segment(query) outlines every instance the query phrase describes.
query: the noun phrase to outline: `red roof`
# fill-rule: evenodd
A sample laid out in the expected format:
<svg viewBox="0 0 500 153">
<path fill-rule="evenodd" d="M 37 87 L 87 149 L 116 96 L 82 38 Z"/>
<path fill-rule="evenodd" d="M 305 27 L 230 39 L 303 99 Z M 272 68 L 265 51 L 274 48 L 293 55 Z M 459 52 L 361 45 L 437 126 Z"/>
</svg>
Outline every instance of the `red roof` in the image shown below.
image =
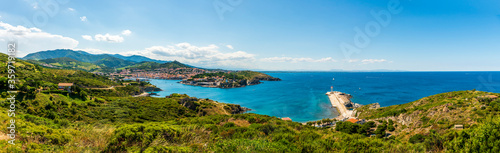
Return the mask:
<svg viewBox="0 0 500 153">
<path fill-rule="evenodd" d="M 292 119 L 288 117 L 284 117 L 284 118 L 281 119 L 284 120 L 292 121 Z"/>
<path fill-rule="evenodd" d="M 355 123 L 359 121 L 360 120 L 352 118 L 347 120 L 349 122 Z"/>
</svg>

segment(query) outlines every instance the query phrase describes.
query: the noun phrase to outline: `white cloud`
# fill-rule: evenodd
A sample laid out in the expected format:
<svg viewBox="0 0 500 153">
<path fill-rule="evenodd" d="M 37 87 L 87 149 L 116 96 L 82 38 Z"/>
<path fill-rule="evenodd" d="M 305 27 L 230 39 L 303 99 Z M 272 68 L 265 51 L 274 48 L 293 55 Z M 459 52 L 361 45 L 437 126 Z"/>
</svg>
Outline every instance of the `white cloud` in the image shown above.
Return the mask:
<svg viewBox="0 0 500 153">
<path fill-rule="evenodd" d="M 310 62 L 314 63 L 321 62 L 336 62 L 332 57 L 328 57 L 319 59 L 307 58 L 301 58 L 283 57 L 272 57 L 268 58 L 264 58 L 260 60 L 262 61 L 267 62 L 287 62 L 291 63 L 306 62 Z"/>
<path fill-rule="evenodd" d="M 80 16 L 80 20 L 84 22 L 88 21 L 87 17 L 86 16 L 82 16 L 81 18 Z"/>
<path fill-rule="evenodd" d="M 124 30 L 124 32 L 123 30 L 121 34 L 125 36 L 129 36 L 132 32 L 129 30 Z"/>
<path fill-rule="evenodd" d="M 112 43 L 120 43 L 124 41 L 124 38 L 118 35 L 111 35 L 107 33 L 105 35 L 99 34 L 95 35 L 94 38 L 97 41 L 104 41 Z"/>
<path fill-rule="evenodd" d="M 44 32 L 40 29 L 36 28 L 28 28 L 21 26 L 13 26 L 6 23 L 0 22 L 0 41 L 4 41 L 2 44 L 8 43 L 5 41 L 13 40 L 17 40 L 19 48 L 18 56 L 21 57 L 29 53 L 40 51 L 58 49 L 72 49 L 76 47 L 79 43 L 77 40 L 59 35 Z"/>
<path fill-rule="evenodd" d="M 33 3 L 32 5 L 34 9 L 37 9 L 38 7 L 38 3 Z"/>
<path fill-rule="evenodd" d="M 69 11 L 74 11 L 76 10 L 72 8 L 68 8 Z"/>
<path fill-rule="evenodd" d="M 357 59 L 349 59 L 348 62 L 350 63 L 354 63 L 360 61 Z"/>
<path fill-rule="evenodd" d="M 92 36 L 88 35 L 82 35 L 82 37 L 83 39 L 92 41 L 92 39 L 93 41 Z"/>
<path fill-rule="evenodd" d="M 376 63 L 389 62 L 385 59 L 365 59 L 361 61 L 363 64 L 367 64 Z"/>
<path fill-rule="evenodd" d="M 154 46 L 138 51 L 133 51 L 126 53 L 127 55 L 136 54 L 142 55 L 151 58 L 161 60 L 175 60 L 205 67 L 216 67 L 245 68 L 253 68 L 256 66 L 251 63 L 255 61 L 255 55 L 243 51 L 229 52 L 223 52 L 219 51 L 219 47 L 213 44 L 206 46 L 195 46 L 188 43 L 180 43 L 175 45 L 163 46 Z"/>
<path fill-rule="evenodd" d="M 234 49 L 232 45 L 226 45 L 226 47 L 232 50 L 233 49 Z"/>
</svg>

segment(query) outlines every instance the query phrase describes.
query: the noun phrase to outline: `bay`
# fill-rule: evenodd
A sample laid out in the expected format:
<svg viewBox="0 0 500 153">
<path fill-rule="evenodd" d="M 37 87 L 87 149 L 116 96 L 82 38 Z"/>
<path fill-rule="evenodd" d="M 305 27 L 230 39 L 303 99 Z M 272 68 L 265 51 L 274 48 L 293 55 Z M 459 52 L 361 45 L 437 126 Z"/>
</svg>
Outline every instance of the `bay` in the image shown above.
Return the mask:
<svg viewBox="0 0 500 153">
<path fill-rule="evenodd" d="M 279 117 L 290 117 L 293 121 L 302 122 L 336 117 L 338 113 L 331 105 L 325 93 L 329 91 L 332 85 L 335 91 L 340 91 L 353 95 L 352 101 L 356 103 L 363 104 L 378 103 L 382 106 L 387 106 L 406 103 L 414 101 L 424 97 L 446 92 L 477 89 L 482 91 L 497 92 L 500 90 L 500 72 L 263 72 L 271 76 L 281 78 L 283 81 L 262 81 L 265 83 L 239 88 L 222 89 L 218 88 L 209 88 L 179 84 L 177 80 L 163 80 L 153 79 L 149 82 L 164 90 L 156 93 L 162 97 L 175 93 L 186 94 L 193 97 L 202 98 L 207 98 L 225 103 L 237 104 L 252 109 L 251 113 L 254 113 Z"/>
</svg>

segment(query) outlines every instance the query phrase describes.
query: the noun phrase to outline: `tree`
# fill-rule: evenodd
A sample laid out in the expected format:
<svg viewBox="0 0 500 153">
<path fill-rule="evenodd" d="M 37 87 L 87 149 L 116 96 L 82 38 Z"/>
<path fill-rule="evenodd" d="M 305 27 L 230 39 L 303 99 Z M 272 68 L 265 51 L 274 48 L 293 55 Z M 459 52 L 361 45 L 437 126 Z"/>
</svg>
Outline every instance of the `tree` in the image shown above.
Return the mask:
<svg viewBox="0 0 500 153">
<path fill-rule="evenodd" d="M 375 122 L 374 121 L 370 121 L 366 123 L 363 125 L 369 126 L 371 128 L 376 127 Z"/>
<path fill-rule="evenodd" d="M 366 132 L 362 130 L 358 124 L 353 123 L 349 122 L 337 122 L 335 130 L 350 134 L 357 133 L 361 133 L 365 134 Z M 357 129 L 361 129 L 361 130 L 359 130 Z"/>
<path fill-rule="evenodd" d="M 381 132 L 376 133 L 376 137 L 378 138 L 382 138 L 385 137 L 386 133 L 385 131 L 381 131 Z"/>
<path fill-rule="evenodd" d="M 389 130 L 391 132 L 395 130 L 395 127 L 392 125 L 388 125 L 387 130 Z"/>
<path fill-rule="evenodd" d="M 375 132 L 375 134 L 376 134 L 378 138 L 382 138 L 385 137 L 386 133 L 386 131 L 385 131 L 387 127 L 387 126 L 386 124 L 382 124 L 378 126 Z"/>
<path fill-rule="evenodd" d="M 422 143 L 425 139 L 425 137 L 421 134 L 415 134 L 417 135 L 412 135 L 414 136 L 410 137 L 409 142 L 414 144 L 417 143 Z"/>
</svg>

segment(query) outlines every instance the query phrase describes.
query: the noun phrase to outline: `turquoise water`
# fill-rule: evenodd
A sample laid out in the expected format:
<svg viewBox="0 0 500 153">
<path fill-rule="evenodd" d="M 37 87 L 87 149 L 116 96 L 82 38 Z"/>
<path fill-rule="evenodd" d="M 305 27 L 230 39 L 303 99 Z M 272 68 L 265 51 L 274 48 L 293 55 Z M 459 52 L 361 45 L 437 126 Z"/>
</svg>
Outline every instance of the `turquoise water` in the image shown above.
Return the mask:
<svg viewBox="0 0 500 153">
<path fill-rule="evenodd" d="M 165 91 L 157 92 L 161 97 L 176 93 L 187 94 L 194 97 L 212 99 L 220 102 L 238 104 L 251 109 L 253 113 L 261 114 L 279 117 L 290 117 L 293 121 L 302 122 L 327 118 L 332 118 L 338 115 L 336 111 L 331 105 L 325 93 L 330 90 L 330 86 L 334 85 L 334 90 L 344 92 L 353 95 L 353 99 L 354 103 L 367 104 L 378 102 L 382 106 L 386 106 L 405 103 L 417 100 L 423 97 L 445 92 L 476 89 L 482 91 L 499 92 L 500 88 L 500 72 L 306 72 L 292 72 L 286 73 L 265 73 L 275 77 L 281 78 L 283 81 L 265 81 L 261 84 L 239 88 L 224 89 L 199 87 L 179 84 L 177 80 L 151 80 L 150 82 Z M 335 77 L 335 81 L 331 80 Z"/>
</svg>

